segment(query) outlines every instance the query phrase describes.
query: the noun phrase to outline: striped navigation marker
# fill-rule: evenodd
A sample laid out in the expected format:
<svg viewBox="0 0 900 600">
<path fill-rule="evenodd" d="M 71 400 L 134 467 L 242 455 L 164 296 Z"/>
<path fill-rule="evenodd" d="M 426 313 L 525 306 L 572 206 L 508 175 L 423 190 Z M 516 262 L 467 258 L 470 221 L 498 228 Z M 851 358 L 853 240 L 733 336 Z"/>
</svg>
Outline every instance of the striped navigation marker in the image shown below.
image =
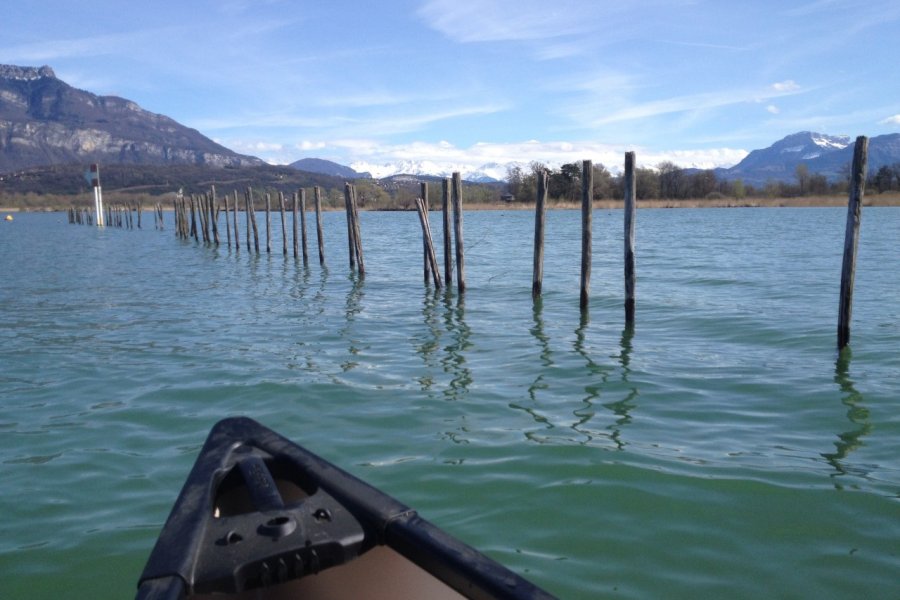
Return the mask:
<svg viewBox="0 0 900 600">
<path fill-rule="evenodd" d="M 105 226 L 102 197 L 102 193 L 99 176 L 99 164 L 91 164 L 89 170 L 84 173 L 84 177 L 93 189 L 94 195 L 96 222 L 98 226 Z"/>
</svg>

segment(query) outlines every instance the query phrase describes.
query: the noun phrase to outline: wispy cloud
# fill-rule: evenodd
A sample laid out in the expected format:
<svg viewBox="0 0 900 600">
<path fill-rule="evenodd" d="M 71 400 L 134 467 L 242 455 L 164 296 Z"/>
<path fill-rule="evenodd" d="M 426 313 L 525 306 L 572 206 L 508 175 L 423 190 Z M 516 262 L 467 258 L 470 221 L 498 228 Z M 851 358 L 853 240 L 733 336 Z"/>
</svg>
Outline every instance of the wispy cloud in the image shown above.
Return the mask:
<svg viewBox="0 0 900 600">
<path fill-rule="evenodd" d="M 579 13 L 579 6 L 568 0 L 558 0 L 551 4 L 537 0 L 428 0 L 418 11 L 418 15 L 433 28 L 452 40 L 463 43 L 501 41 L 534 40 L 563 37 L 588 30 L 584 18 L 572 18 Z"/>
<path fill-rule="evenodd" d="M 133 31 L 82 37 L 45 40 L 38 42 L 0 48 L 0 54 L 6 61 L 32 64 L 37 63 L 48 63 L 56 60 L 113 55 L 132 49 L 137 45 L 169 38 L 174 34 L 176 28 L 159 28 L 161 29 Z"/>
<path fill-rule="evenodd" d="M 773 83 L 771 87 L 772 90 L 779 94 L 786 94 L 800 91 L 800 87 L 795 81 L 791 80 L 785 80 L 785 81 Z"/>
<path fill-rule="evenodd" d="M 495 113 L 504 110 L 506 106 L 499 104 L 473 104 L 467 105 L 437 107 L 432 110 L 389 111 L 383 112 L 343 114 L 318 114 L 314 116 L 301 116 L 299 111 L 271 112 L 230 115 L 221 117 L 195 119 L 188 124 L 203 131 L 218 132 L 229 131 L 234 132 L 256 128 L 270 128 L 274 135 L 285 138 L 295 134 L 301 136 L 313 131 L 332 137 L 344 137 L 363 136 L 376 138 L 395 134 L 414 132 L 436 123 L 461 118 Z"/>
<path fill-rule="evenodd" d="M 792 80 L 775 83 L 765 88 L 730 89 L 696 94 L 678 96 L 636 103 L 592 119 L 592 126 L 599 126 L 631 120 L 649 118 L 674 113 L 708 110 L 741 103 L 760 102 L 773 98 L 801 93 L 803 89 Z"/>
<path fill-rule="evenodd" d="M 892 125 L 900 125 L 900 113 L 895 115 L 891 116 L 879 121 L 879 124 Z"/>
</svg>

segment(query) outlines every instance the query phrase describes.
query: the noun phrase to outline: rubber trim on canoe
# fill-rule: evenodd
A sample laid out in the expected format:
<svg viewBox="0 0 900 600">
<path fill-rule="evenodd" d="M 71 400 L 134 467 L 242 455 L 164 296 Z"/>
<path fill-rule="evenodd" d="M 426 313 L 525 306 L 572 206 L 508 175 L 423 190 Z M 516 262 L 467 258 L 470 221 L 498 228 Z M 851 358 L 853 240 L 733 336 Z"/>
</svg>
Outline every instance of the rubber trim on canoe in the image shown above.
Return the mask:
<svg viewBox="0 0 900 600">
<path fill-rule="evenodd" d="M 249 418 L 237 417 L 221 420 L 212 429 L 163 528 L 138 583 L 138 600 L 177 600 L 197 593 L 235 593 L 282 583 L 346 563 L 377 545 L 386 545 L 466 597 L 487 600 L 553 599 L 550 594 L 420 517 L 413 509 Z M 230 515 L 216 515 L 218 500 L 225 494 L 237 490 L 247 505 Z M 284 499 L 275 479 L 289 482 L 304 492 L 303 499 Z"/>
</svg>

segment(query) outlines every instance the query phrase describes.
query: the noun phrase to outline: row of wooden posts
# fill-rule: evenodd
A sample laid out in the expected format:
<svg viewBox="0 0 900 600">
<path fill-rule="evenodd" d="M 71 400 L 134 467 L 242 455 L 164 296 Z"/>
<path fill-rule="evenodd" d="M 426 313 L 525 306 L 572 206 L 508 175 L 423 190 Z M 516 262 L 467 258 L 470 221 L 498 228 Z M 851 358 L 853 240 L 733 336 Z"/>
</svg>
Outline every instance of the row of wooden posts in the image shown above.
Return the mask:
<svg viewBox="0 0 900 600">
<path fill-rule="evenodd" d="M 215 185 L 209 193 L 186 196 L 179 194 L 173 202 L 176 236 L 185 239 L 193 238 L 197 241 L 218 245 L 222 242 L 218 224 L 221 207 L 216 198 Z M 304 264 L 308 263 L 308 246 L 306 220 L 306 190 L 300 189 L 292 197 L 293 227 L 293 258 L 299 258 L 302 246 L 302 257 Z M 238 220 L 239 196 L 236 189 L 233 194 L 233 203 L 229 204 L 229 195 L 223 197 L 225 219 L 224 233 L 227 246 L 240 250 L 241 243 Z M 248 187 L 244 194 L 243 209 L 246 215 L 246 247 L 249 252 L 251 248 L 260 253 L 259 229 L 256 219 L 252 188 Z M 320 264 L 324 264 L 325 260 L 321 210 L 321 189 L 317 186 L 314 190 L 317 235 Z M 286 221 L 286 206 L 284 192 L 278 192 L 281 219 L 283 254 L 288 255 L 288 239 Z M 266 234 L 266 252 L 272 253 L 271 217 L 271 194 L 265 193 Z M 302 244 L 298 234 L 298 224 L 302 234 Z M 362 257 L 361 242 L 358 249 L 358 256 Z M 351 248 L 351 266 L 355 263 Z"/>
<path fill-rule="evenodd" d="M 105 218 L 104 222 L 106 226 L 130 229 L 142 228 L 142 217 L 143 207 L 141 203 L 113 203 L 105 206 Z M 87 208 L 70 207 L 68 211 L 68 222 L 72 224 L 95 225 L 95 215 Z M 156 214 L 157 219 L 161 218 L 161 214 Z"/>
<path fill-rule="evenodd" d="M 459 173 L 454 173 L 453 178 L 444 180 L 444 278 L 440 276 L 429 223 L 427 184 L 421 183 L 422 196 L 416 200 L 422 222 L 426 283 L 431 277 L 437 289 L 452 282 L 451 238 L 449 232 L 449 207 L 452 194 L 456 256 L 457 286 L 460 293 L 465 291 L 465 262 L 464 258 L 461 178 Z M 219 227 L 219 214 L 222 209 L 212 185 L 210 192 L 186 196 L 180 194 L 173 202 L 176 236 L 217 245 L 222 242 Z M 347 183 L 345 187 L 345 208 L 347 216 L 348 243 L 350 268 L 356 270 L 361 276 L 365 276 L 365 264 L 355 186 Z M 306 189 L 300 189 L 292 197 L 293 227 L 293 254 L 296 259 L 302 253 L 304 264 L 308 264 L 308 246 L 306 220 Z M 223 196 L 226 244 L 239 250 L 241 245 L 238 222 L 239 196 L 235 189 L 231 205 L 228 195 Z M 260 253 L 260 236 L 252 187 L 244 192 L 243 209 L 246 215 L 246 248 Z M 317 186 L 313 188 L 319 260 L 322 265 L 325 261 L 325 250 L 322 229 L 321 189 Z M 281 218 L 283 254 L 288 255 L 288 239 L 286 221 L 286 204 L 283 192 L 279 192 L 279 207 Z M 272 253 L 271 219 L 271 194 L 265 193 L 266 253 Z"/>
<path fill-rule="evenodd" d="M 416 202 L 423 238 L 423 269 L 425 283 L 432 282 L 436 289 L 453 284 L 453 258 L 450 244 L 455 241 L 456 283 L 460 295 L 466 291 L 461 178 L 458 172 L 442 181 L 443 277 L 440 272 L 430 226 L 428 188 L 426 183 L 421 183 L 421 193 Z M 862 202 L 867 164 L 868 138 L 861 136 L 856 140 L 852 166 L 841 280 L 838 328 L 838 347 L 843 348 L 849 343 L 853 288 Z M 177 197 L 174 202 L 176 236 L 217 245 L 222 242 L 218 225 L 220 208 L 213 185 L 209 193 Z M 635 233 L 636 200 L 635 153 L 625 153 L 624 185 L 624 233 L 625 321 L 628 328 L 634 325 L 636 300 Z M 585 312 L 589 307 L 592 248 L 593 177 L 592 161 L 584 160 L 582 170 L 580 309 Z M 538 176 L 535 219 L 532 295 L 536 302 L 542 294 L 545 222 L 549 174 L 545 171 Z M 355 187 L 347 182 L 344 189 L 350 267 L 362 277 L 366 274 Z M 306 190 L 301 189 L 292 196 L 293 228 L 293 255 L 296 260 L 302 254 L 303 264 L 308 264 L 306 221 Z M 224 196 L 225 228 L 226 244 L 240 250 L 238 219 L 239 193 L 234 190 L 233 203 L 229 207 L 229 195 Z M 251 234 L 255 251 L 260 253 L 259 230 L 256 219 L 252 188 L 244 192 L 243 208 L 247 216 L 245 237 L 247 250 L 251 251 Z M 137 212 L 137 227 L 141 228 L 141 206 L 119 204 L 108 207 L 107 224 L 134 228 L 132 210 Z M 325 263 L 324 237 L 322 232 L 321 191 L 318 186 L 313 189 L 316 219 L 319 261 Z M 271 194 L 265 193 L 266 252 L 272 252 L 271 217 Z M 280 191 L 278 197 L 282 228 L 283 254 L 288 255 L 285 196 Z M 92 217 L 88 210 L 69 210 L 69 223 L 91 223 Z M 154 213 L 156 226 L 163 229 L 162 206 L 157 203 Z M 450 207 L 453 211 L 453 229 L 451 234 Z M 229 223 L 229 210 L 234 214 Z"/>
</svg>

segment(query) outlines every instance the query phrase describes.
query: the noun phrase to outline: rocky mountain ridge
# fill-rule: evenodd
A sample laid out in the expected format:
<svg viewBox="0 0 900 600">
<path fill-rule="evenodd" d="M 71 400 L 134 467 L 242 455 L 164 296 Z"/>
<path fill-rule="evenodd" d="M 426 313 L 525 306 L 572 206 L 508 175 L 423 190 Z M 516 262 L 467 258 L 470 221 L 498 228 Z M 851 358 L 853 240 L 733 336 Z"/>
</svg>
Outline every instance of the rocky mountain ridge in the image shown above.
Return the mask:
<svg viewBox="0 0 900 600">
<path fill-rule="evenodd" d="M 145 110 L 133 102 L 116 96 L 99 96 L 73 87 L 57 78 L 50 67 L 21 67 L 13 65 L 0 65 L 0 173 L 39 165 L 94 162 L 118 164 L 185 164 L 240 167 L 265 164 L 259 159 L 238 154 L 168 117 Z"/>
</svg>

